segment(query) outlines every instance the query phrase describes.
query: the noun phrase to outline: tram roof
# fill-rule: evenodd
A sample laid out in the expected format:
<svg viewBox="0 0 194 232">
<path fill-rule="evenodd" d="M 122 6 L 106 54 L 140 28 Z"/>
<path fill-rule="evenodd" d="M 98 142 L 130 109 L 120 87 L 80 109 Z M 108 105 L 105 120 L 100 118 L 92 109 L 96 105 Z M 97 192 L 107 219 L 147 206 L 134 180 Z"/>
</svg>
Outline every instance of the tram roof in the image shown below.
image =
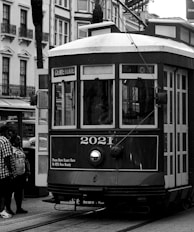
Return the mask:
<svg viewBox="0 0 194 232">
<path fill-rule="evenodd" d="M 175 41 L 171 39 L 166 38 L 162 38 L 146 35 L 139 34 L 119 33 L 109 33 L 107 34 L 97 35 L 73 41 L 62 45 L 52 49 L 48 53 L 49 57 L 69 55 L 87 54 L 98 53 L 115 53 L 138 52 L 165 52 L 177 54 L 182 55 L 188 57 L 194 58 L 194 48 L 191 47 L 183 43 Z"/>
</svg>

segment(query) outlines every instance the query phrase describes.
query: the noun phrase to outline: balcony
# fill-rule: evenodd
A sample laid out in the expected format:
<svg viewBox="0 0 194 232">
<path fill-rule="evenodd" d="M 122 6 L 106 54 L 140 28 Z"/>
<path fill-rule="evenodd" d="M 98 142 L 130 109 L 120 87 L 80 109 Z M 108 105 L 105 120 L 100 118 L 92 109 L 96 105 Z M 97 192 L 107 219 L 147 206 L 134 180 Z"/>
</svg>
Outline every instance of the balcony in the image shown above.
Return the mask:
<svg viewBox="0 0 194 232">
<path fill-rule="evenodd" d="M 26 43 L 28 44 L 32 42 L 33 38 L 33 31 L 32 29 L 28 29 L 24 27 L 20 27 L 19 30 L 19 42 L 22 43 Z"/>
<path fill-rule="evenodd" d="M 29 97 L 35 94 L 35 87 L 33 86 L 28 86 L 24 87 L 23 85 L 5 84 L 1 84 L 3 85 L 0 85 L 0 91 L 1 89 L 0 93 L 1 92 L 0 96 L 19 97 Z"/>
<path fill-rule="evenodd" d="M 13 25 L 5 23 L 1 23 L 1 40 L 6 39 L 8 39 L 12 41 L 16 36 L 16 25 Z"/>
<path fill-rule="evenodd" d="M 48 44 L 49 40 L 49 33 L 42 33 L 42 44 L 44 47 Z"/>
</svg>

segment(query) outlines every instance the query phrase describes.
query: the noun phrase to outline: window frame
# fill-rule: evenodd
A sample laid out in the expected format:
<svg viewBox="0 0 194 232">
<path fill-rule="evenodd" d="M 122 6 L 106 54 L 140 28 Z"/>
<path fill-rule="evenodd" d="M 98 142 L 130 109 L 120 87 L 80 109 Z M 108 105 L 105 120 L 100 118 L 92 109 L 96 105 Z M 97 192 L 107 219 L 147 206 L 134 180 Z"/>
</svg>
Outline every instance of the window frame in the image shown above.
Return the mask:
<svg viewBox="0 0 194 232">
<path fill-rule="evenodd" d="M 3 3 L 3 11 L 2 22 L 7 25 L 11 24 L 10 23 L 10 17 L 11 9 L 9 8 L 11 8 L 9 4 L 7 4 Z"/>
<path fill-rule="evenodd" d="M 69 0 L 55 0 L 55 5 L 66 9 L 69 9 Z"/>
<path fill-rule="evenodd" d="M 112 5 L 112 20 L 115 24 L 116 25 L 118 26 L 119 22 L 119 5 L 113 2 Z"/>
<path fill-rule="evenodd" d="M 115 128 L 115 65 L 109 64 L 101 64 L 103 65 L 97 64 L 99 65 L 83 65 L 80 67 L 81 71 L 80 79 L 81 81 L 81 94 L 80 92 L 81 99 L 81 103 L 80 120 L 80 127 L 83 129 L 100 129 Z M 112 90 L 112 94 L 113 114 L 113 120 L 112 124 L 93 125 L 85 125 L 84 122 L 84 81 L 87 80 L 94 80 L 98 78 L 100 80 L 113 80 Z M 84 67 L 101 67 L 103 66 L 111 66 L 112 72 L 113 73 L 106 73 L 92 74 L 88 75 L 84 74 Z"/>
<path fill-rule="evenodd" d="M 54 30 L 54 42 L 55 46 L 58 46 L 69 42 L 69 31 L 70 33 L 69 26 L 69 21 L 63 18 L 57 17 L 55 17 Z M 60 28 L 60 24 L 61 22 L 61 26 Z M 61 37 L 61 42 L 60 40 Z"/>
<path fill-rule="evenodd" d="M 68 66 L 64 67 L 60 67 L 63 68 L 74 68 L 75 72 L 75 74 L 70 75 L 66 75 L 62 76 L 62 75 L 58 77 L 54 77 L 54 73 L 55 69 L 61 68 L 59 67 L 52 68 L 52 72 L 51 70 L 52 76 L 51 80 L 52 82 L 52 108 L 51 106 L 52 112 L 52 126 L 51 124 L 52 129 L 76 129 L 77 127 L 77 71 L 76 66 Z M 55 122 L 55 84 L 60 83 L 62 84 L 62 109 L 64 105 L 64 82 L 68 82 L 71 81 L 75 83 L 75 94 L 74 98 L 75 102 L 75 112 L 74 110 L 75 118 L 75 124 L 73 125 L 55 125 L 54 120 Z M 62 116 L 63 114 L 65 112 L 62 112 Z"/>
<path fill-rule="evenodd" d="M 132 80 L 140 78 L 144 80 L 154 80 L 154 84 L 155 92 L 154 94 L 156 94 L 158 90 L 157 81 L 157 65 L 153 64 L 148 64 L 154 66 L 154 73 L 122 73 L 122 65 L 136 65 L 140 66 L 142 65 L 140 64 L 132 64 L 122 63 L 119 68 L 120 72 L 119 73 L 119 88 L 120 94 L 119 105 L 119 126 L 121 129 L 128 128 L 134 129 L 153 128 L 157 128 L 158 126 L 158 108 L 156 104 L 156 102 L 154 102 L 154 124 L 140 125 L 139 124 L 129 125 L 123 124 L 122 111 L 122 100 L 123 102 L 122 95 L 122 81 L 127 79 Z M 144 67 L 145 65 L 146 64 L 142 64 Z"/>
<path fill-rule="evenodd" d="M 79 21 L 78 23 L 77 21 L 77 39 L 80 39 L 88 37 L 88 31 L 81 31 L 79 28 L 79 27 L 87 25 L 89 25 L 89 23 Z M 85 36 L 80 36 L 82 32 L 83 34 L 84 32 Z"/>
<path fill-rule="evenodd" d="M 20 61 L 20 96 L 22 97 L 26 97 L 27 93 L 27 61 L 22 59 Z"/>
<path fill-rule="evenodd" d="M 89 12 L 89 1 L 87 0 L 77 0 L 77 11 L 80 12 Z M 88 9 L 79 9 L 79 1 L 85 1 L 86 7 Z"/>
<path fill-rule="evenodd" d="M 6 95 L 7 96 L 9 95 L 10 87 L 10 58 L 6 56 L 3 56 L 2 59 L 2 95 Z M 6 64 L 3 62 L 7 62 Z M 7 83 L 4 83 L 5 82 Z M 4 91 L 5 90 L 7 91 Z"/>
</svg>

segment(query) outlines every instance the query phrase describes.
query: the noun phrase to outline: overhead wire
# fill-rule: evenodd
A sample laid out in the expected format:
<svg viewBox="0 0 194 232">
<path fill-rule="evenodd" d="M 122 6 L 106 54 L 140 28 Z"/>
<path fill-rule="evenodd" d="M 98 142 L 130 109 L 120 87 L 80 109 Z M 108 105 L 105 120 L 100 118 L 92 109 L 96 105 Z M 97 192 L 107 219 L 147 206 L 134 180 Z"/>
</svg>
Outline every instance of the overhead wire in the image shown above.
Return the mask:
<svg viewBox="0 0 194 232">
<path fill-rule="evenodd" d="M 149 66 L 148 64 L 143 56 L 143 55 L 139 49 L 132 36 L 130 32 L 129 34 L 129 31 L 125 31 L 125 33 L 129 40 L 131 44 L 132 45 L 134 46 L 144 65 L 146 66 L 147 70 L 147 71 L 153 78 L 155 81 L 155 77 L 154 77 L 152 72 L 150 71 Z M 120 140 L 114 145 L 112 146 L 115 147 L 119 145 L 130 135 L 147 119 L 155 112 L 155 106 L 154 109 L 150 112 L 132 129 Z M 121 18 L 119 13 L 118 16 L 121 22 L 125 27 L 126 28 L 127 28 L 125 23 L 122 17 Z M 119 3 L 121 2 L 117 0 L 118 4 Z M 123 8 L 123 4 L 121 4 L 122 6 Z M 128 12 L 131 13 L 131 12 L 132 11 Z M 133 16 L 135 15 L 133 14 L 132 14 Z M 137 16 L 136 19 L 138 19 Z M 158 89 L 158 86 L 157 87 Z"/>
</svg>

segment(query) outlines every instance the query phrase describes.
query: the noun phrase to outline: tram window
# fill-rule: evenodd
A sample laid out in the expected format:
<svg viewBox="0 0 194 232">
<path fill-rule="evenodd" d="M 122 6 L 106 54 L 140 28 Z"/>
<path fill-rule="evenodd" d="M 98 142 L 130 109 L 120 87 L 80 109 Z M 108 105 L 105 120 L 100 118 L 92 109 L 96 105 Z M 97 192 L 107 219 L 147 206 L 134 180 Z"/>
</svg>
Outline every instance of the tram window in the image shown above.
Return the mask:
<svg viewBox="0 0 194 232">
<path fill-rule="evenodd" d="M 164 124 L 167 124 L 167 104 L 164 104 L 163 107 L 163 111 L 164 113 L 163 112 L 164 120 Z M 165 91 L 166 93 L 167 95 L 167 91 Z"/>
<path fill-rule="evenodd" d="M 186 76 L 184 75 L 182 75 L 182 89 L 186 90 Z"/>
<path fill-rule="evenodd" d="M 187 121 L 187 107 L 186 103 L 187 103 L 186 93 L 182 93 L 182 110 L 183 108 L 182 113 L 182 124 L 186 125 Z"/>
<path fill-rule="evenodd" d="M 86 125 L 112 125 L 113 123 L 113 80 L 99 80 L 94 79 L 96 80 L 85 80 L 84 82 L 83 89 L 84 93 L 83 108 L 83 124 Z"/>
<path fill-rule="evenodd" d="M 54 118 L 54 126 L 68 126 L 75 125 L 75 82 L 71 81 L 67 82 L 63 82 L 54 84 L 54 113 L 55 111 Z"/>
<path fill-rule="evenodd" d="M 54 125 L 58 125 L 56 126 L 62 125 L 62 87 L 61 83 L 57 83 L 56 85 L 55 83 L 55 102 L 54 107 L 55 105 L 54 109 L 55 107 L 54 113 L 55 111 L 54 121 Z"/>
<path fill-rule="evenodd" d="M 139 79 L 132 79 L 122 80 L 122 123 L 125 125 L 135 125 L 139 124 L 144 125 L 153 125 L 154 123 L 154 113 L 150 114 L 154 109 L 154 80 L 146 80 L 138 78 Z"/>
<path fill-rule="evenodd" d="M 187 144 L 186 146 L 187 140 L 187 136 L 186 135 L 188 134 L 184 133 L 182 134 L 183 138 L 183 149 L 182 147 L 183 151 L 187 151 Z"/>
<path fill-rule="evenodd" d="M 164 156 L 164 174 L 167 175 L 167 156 Z"/>
<path fill-rule="evenodd" d="M 164 71 L 163 81 L 164 85 L 164 87 L 167 87 L 167 73 L 168 72 Z"/>
<path fill-rule="evenodd" d="M 173 173 L 173 165 L 174 167 L 173 162 L 173 157 L 174 156 L 170 155 L 170 175 L 174 174 Z"/>
<path fill-rule="evenodd" d="M 164 152 L 167 152 L 168 141 L 168 137 L 167 133 L 164 133 Z"/>
<path fill-rule="evenodd" d="M 187 155 L 185 154 L 183 154 L 183 172 L 186 172 L 187 170 Z"/>
</svg>

